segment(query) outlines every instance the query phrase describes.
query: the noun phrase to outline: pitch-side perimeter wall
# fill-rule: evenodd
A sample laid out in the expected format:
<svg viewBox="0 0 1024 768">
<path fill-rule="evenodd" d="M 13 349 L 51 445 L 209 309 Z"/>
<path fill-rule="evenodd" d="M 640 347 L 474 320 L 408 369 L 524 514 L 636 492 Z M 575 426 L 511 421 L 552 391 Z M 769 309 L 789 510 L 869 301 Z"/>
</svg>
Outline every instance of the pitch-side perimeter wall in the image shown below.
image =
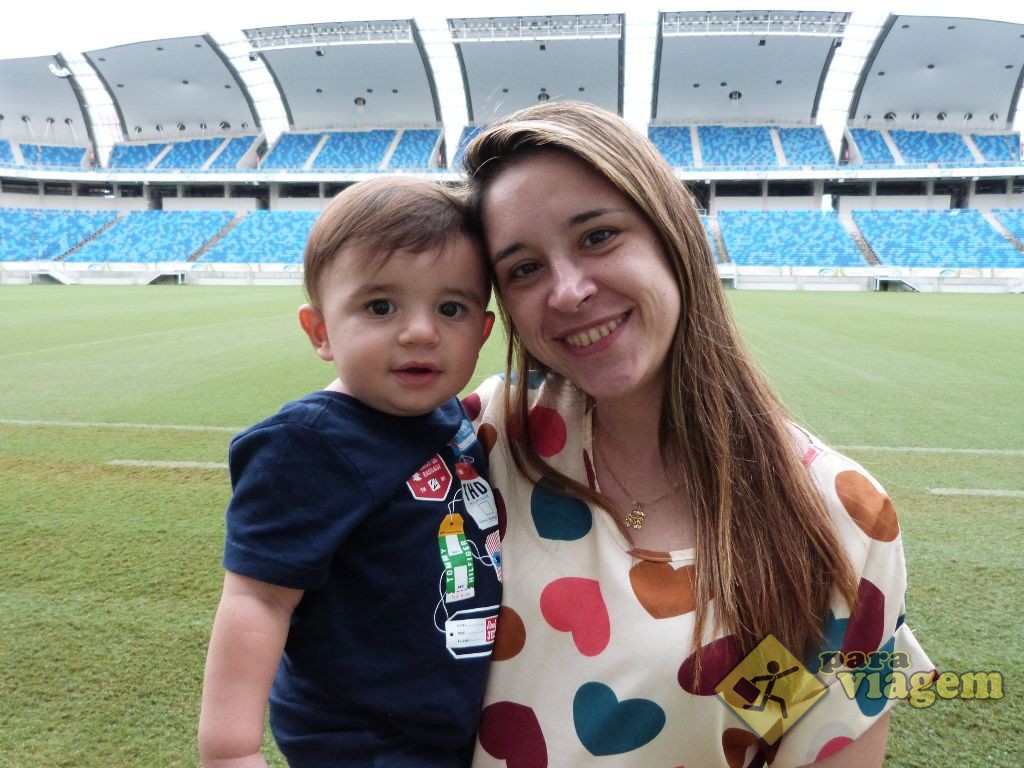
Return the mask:
<svg viewBox="0 0 1024 768">
<path fill-rule="evenodd" d="M 837 291 L 914 290 L 925 292 L 1024 293 L 1024 269 L 924 268 L 903 268 L 884 265 L 872 267 L 739 267 L 733 264 L 718 265 L 719 274 L 725 287 L 739 289 L 793 291 L 800 290 Z M 142 285 L 156 282 L 201 285 L 297 285 L 302 283 L 302 265 L 204 263 L 174 262 L 150 264 L 130 263 L 57 263 L 50 261 L 0 263 L 0 284 L 20 284 L 47 283 L 109 285 L 113 284 Z"/>
</svg>

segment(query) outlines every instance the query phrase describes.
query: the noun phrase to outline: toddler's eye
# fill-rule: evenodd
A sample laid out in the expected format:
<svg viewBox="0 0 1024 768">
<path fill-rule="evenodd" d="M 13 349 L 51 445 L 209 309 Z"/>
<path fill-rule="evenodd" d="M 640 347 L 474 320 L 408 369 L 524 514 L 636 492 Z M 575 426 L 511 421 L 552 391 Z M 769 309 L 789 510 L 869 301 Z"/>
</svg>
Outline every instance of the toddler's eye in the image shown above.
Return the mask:
<svg viewBox="0 0 1024 768">
<path fill-rule="evenodd" d="M 373 315 L 382 316 L 390 314 L 395 311 L 395 306 L 390 300 L 384 299 L 378 299 L 370 302 L 367 306 L 367 310 Z"/>
<path fill-rule="evenodd" d="M 457 302 L 449 301 L 441 304 L 438 309 L 439 313 L 444 316 L 450 318 L 458 317 L 466 312 L 465 306 Z"/>
</svg>

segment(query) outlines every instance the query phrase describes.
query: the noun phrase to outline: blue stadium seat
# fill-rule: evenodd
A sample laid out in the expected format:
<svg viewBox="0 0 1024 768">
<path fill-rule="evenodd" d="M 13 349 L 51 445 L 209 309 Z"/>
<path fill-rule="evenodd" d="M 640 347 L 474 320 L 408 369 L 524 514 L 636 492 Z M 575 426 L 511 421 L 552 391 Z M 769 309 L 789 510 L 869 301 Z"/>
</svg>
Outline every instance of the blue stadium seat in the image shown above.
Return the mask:
<svg viewBox="0 0 1024 768">
<path fill-rule="evenodd" d="M 119 215 L 113 211 L 91 211 L 25 208 L 0 208 L 0 261 L 50 260 L 59 257 L 105 226 Z"/>
<path fill-rule="evenodd" d="M 697 127 L 704 167 L 744 167 L 773 168 L 778 166 L 778 158 L 771 137 L 771 129 L 766 126 L 731 126 L 710 125 Z"/>
<path fill-rule="evenodd" d="M 867 266 L 859 250 L 835 213 L 809 210 L 749 211 L 724 210 L 718 213 L 718 220 L 730 260 L 740 266 L 821 266 L 844 267 Z"/>
<path fill-rule="evenodd" d="M 175 142 L 171 145 L 171 149 L 161 159 L 156 165 L 156 169 L 200 169 L 209 159 L 212 154 L 223 143 L 223 138 L 212 138 L 210 139 L 195 139 Z"/>
<path fill-rule="evenodd" d="M 86 244 L 66 259 L 70 262 L 152 262 L 185 261 L 210 240 L 234 218 L 235 213 L 230 211 L 133 211 L 102 234 Z"/>
<path fill-rule="evenodd" d="M 261 211 L 251 211 L 218 242 L 199 258 L 196 262 L 229 263 L 270 263 L 301 264 L 308 234 L 319 214 L 315 211 Z"/>
<path fill-rule="evenodd" d="M 779 137 L 787 162 L 791 166 L 835 166 L 835 159 L 824 131 L 819 125 L 814 127 L 781 127 L 777 129 Z"/>
<path fill-rule="evenodd" d="M 981 212 L 975 209 L 951 210 L 854 210 L 853 217 L 862 233 L 882 263 L 905 267 L 951 268 L 962 267 L 987 268 L 1024 267 L 1024 255 L 1015 250 L 1011 244 L 985 220 Z"/>
<path fill-rule="evenodd" d="M 15 165 L 15 160 L 10 142 L 6 140 L 0 140 L 0 164 L 7 165 Z"/>
<path fill-rule="evenodd" d="M 160 143 L 128 144 L 119 144 L 114 146 L 108 164 L 109 168 L 134 169 L 147 169 L 167 145 L 166 141 Z"/>
<path fill-rule="evenodd" d="M 690 130 L 689 126 L 649 126 L 648 131 L 648 137 L 665 158 L 668 163 L 674 167 L 693 167 L 695 163 Z"/>
<path fill-rule="evenodd" d="M 86 147 L 76 146 L 63 146 L 34 144 L 21 142 L 19 144 L 23 159 L 26 165 L 58 169 L 75 170 L 81 170 L 86 151 Z"/>
<path fill-rule="evenodd" d="M 902 155 L 905 162 L 919 164 L 970 165 L 977 162 L 960 133 L 952 132 L 897 130 L 889 130 L 890 136 Z"/>
<path fill-rule="evenodd" d="M 428 168 L 432 157 L 441 135 L 441 129 L 405 129 L 397 145 L 388 162 L 388 167 L 392 169 L 415 169 L 419 170 Z"/>
<path fill-rule="evenodd" d="M 986 134 L 971 134 L 972 139 L 987 162 L 1002 164 L 1009 164 L 1016 165 L 1021 163 L 1021 138 L 1019 133 Z"/>
<path fill-rule="evenodd" d="M 318 170 L 374 171 L 380 169 L 389 148 L 394 139 L 396 131 L 388 129 L 378 129 L 365 131 L 328 132 L 328 139 L 313 161 L 312 168 Z"/>
<path fill-rule="evenodd" d="M 861 156 L 861 163 L 865 165 L 895 165 L 895 159 L 880 131 L 874 129 L 856 128 L 850 128 L 850 134 Z"/>
<path fill-rule="evenodd" d="M 272 149 L 261 163 L 261 168 L 269 170 L 302 170 L 313 151 L 320 142 L 324 134 L 319 133 L 300 133 L 296 134 L 284 133 L 279 138 Z"/>
<path fill-rule="evenodd" d="M 232 138 L 229 142 L 217 156 L 210 165 L 210 170 L 231 169 L 236 169 L 238 164 L 249 150 L 257 137 L 255 136 L 241 136 Z"/>
</svg>

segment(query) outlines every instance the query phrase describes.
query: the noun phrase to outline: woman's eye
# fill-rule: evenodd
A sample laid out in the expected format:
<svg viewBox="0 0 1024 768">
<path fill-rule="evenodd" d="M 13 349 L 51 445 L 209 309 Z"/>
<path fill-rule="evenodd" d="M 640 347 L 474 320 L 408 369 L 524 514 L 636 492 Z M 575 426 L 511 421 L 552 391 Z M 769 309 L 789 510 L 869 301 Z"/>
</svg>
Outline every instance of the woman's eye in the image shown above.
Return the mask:
<svg viewBox="0 0 1024 768">
<path fill-rule="evenodd" d="M 601 245 L 613 237 L 614 237 L 615 232 L 609 229 L 599 229 L 591 232 L 586 235 L 583 240 L 583 245 L 590 247 Z"/>
<path fill-rule="evenodd" d="M 384 299 L 378 299 L 370 302 L 367 306 L 367 310 L 373 315 L 382 316 L 390 314 L 395 311 L 395 306 L 390 300 Z"/>
<path fill-rule="evenodd" d="M 513 267 L 508 273 L 508 278 L 512 280 L 528 276 L 540 268 L 534 263 L 526 263 Z"/>
<path fill-rule="evenodd" d="M 466 312 L 466 307 L 460 303 L 452 301 L 444 302 L 438 308 L 439 313 L 444 316 L 450 318 L 454 318 L 460 316 Z"/>
</svg>

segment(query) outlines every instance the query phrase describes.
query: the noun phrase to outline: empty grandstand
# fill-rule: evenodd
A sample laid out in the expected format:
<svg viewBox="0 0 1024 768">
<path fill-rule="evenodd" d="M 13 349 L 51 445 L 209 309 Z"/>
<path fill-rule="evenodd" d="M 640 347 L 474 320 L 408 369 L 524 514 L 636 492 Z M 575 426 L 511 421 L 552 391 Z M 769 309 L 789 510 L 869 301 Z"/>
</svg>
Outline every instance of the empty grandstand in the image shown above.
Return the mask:
<svg viewBox="0 0 1024 768">
<path fill-rule="evenodd" d="M 317 216 L 317 212 L 303 211 L 254 211 L 249 213 L 198 259 L 201 263 L 228 263 L 301 264 L 307 236 Z"/>
<path fill-rule="evenodd" d="M 209 160 L 214 152 L 223 142 L 223 138 L 213 138 L 211 139 L 194 139 L 186 141 L 174 142 L 160 158 L 156 163 L 155 169 L 198 169 L 203 167 Z"/>
<path fill-rule="evenodd" d="M 973 209 L 957 210 L 893 210 L 855 211 L 853 216 L 862 233 L 882 263 L 903 267 L 946 268 L 1024 268 L 1024 256 L 1018 251 L 986 221 L 981 212 Z"/>
<path fill-rule="evenodd" d="M 99 232 L 116 219 L 118 214 L 113 211 L 84 211 L 53 209 L 19 208 L 0 208 L 0 262 L 58 260 Z"/>
<path fill-rule="evenodd" d="M 722 211 L 718 217 L 730 261 L 739 266 L 862 267 L 866 265 L 863 256 L 835 213 L 829 212 L 794 210 L 784 211 L 733 211 Z"/>
<path fill-rule="evenodd" d="M 19 146 L 25 164 L 45 168 L 69 170 L 76 170 L 82 168 L 87 155 L 87 148 L 80 146 L 63 146 L 27 143 L 22 141 Z"/>
<path fill-rule="evenodd" d="M 312 222 L 336 192 L 371 175 L 402 172 L 457 183 L 462 152 L 480 128 L 527 104 L 574 97 L 617 111 L 646 133 L 700 206 L 704 230 L 723 279 L 738 287 L 872 289 L 898 280 L 923 290 L 1017 290 L 1024 282 L 1024 174 L 1018 105 L 1022 88 L 1024 25 L 1016 21 L 839 11 L 714 11 L 660 12 L 655 26 L 629 23 L 632 13 L 451 18 L 425 36 L 416 17 L 377 21 L 326 20 L 239 30 L 231 40 L 203 34 L 130 43 L 76 53 L 72 67 L 64 55 L 0 61 L 0 282 L 30 282 L 36 271 L 61 267 L 63 281 L 145 281 L 165 267 L 196 281 L 298 280 L 304 241 Z M 646 33 L 653 61 L 641 65 L 623 53 Z"/>
<path fill-rule="evenodd" d="M 393 130 L 377 129 L 366 131 L 331 132 L 326 135 L 312 161 L 311 168 L 321 170 L 362 171 L 380 171 L 385 164 L 386 156 L 397 134 Z"/>
<path fill-rule="evenodd" d="M 164 262 L 187 261 L 232 221 L 233 213 L 221 211 L 133 211 L 66 258 L 68 262 L 108 263 L 113 262 Z"/>
</svg>

